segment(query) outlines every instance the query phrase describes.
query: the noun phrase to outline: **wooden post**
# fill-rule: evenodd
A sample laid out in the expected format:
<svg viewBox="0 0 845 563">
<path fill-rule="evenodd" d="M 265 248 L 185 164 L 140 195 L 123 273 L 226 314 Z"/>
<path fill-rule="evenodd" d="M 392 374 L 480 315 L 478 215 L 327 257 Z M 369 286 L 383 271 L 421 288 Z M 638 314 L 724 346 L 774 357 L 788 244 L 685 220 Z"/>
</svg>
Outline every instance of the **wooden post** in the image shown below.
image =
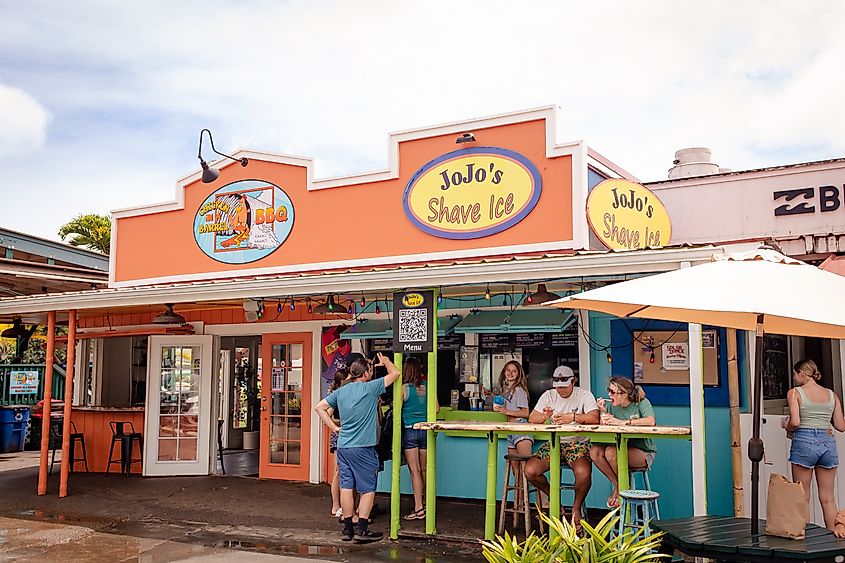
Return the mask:
<svg viewBox="0 0 845 563">
<path fill-rule="evenodd" d="M 70 310 L 68 320 L 68 331 L 66 364 L 65 389 L 63 411 L 62 450 L 59 497 L 63 498 L 67 496 L 68 478 L 70 468 L 70 446 L 72 404 L 75 363 L 76 328 L 76 310 Z"/>
<path fill-rule="evenodd" d="M 50 438 L 52 390 L 54 363 L 56 312 L 51 310 L 48 314 L 48 327 L 46 348 L 45 373 L 42 415 L 42 430 L 37 495 L 46 495 L 47 488 L 49 448 Z"/>
<path fill-rule="evenodd" d="M 731 450 L 733 485 L 734 511 L 736 517 L 744 517 L 744 496 L 742 470 L 742 455 L 741 440 L 739 384 L 737 354 L 737 338 L 736 329 L 727 329 L 727 351 L 730 427 Z"/>
</svg>

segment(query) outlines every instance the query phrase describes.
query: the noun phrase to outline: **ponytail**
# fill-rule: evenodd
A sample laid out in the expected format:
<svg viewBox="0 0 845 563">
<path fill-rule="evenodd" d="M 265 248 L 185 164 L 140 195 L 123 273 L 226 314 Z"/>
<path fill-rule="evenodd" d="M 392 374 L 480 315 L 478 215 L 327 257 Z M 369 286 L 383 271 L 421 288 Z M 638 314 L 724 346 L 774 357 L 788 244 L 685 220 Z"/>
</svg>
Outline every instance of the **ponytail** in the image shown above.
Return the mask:
<svg viewBox="0 0 845 563">
<path fill-rule="evenodd" d="M 633 403 L 638 403 L 646 398 L 645 392 L 641 386 L 634 384 L 629 378 L 617 376 L 610 378 L 609 383 L 615 384 L 617 386 L 625 392 L 629 401 Z"/>
</svg>

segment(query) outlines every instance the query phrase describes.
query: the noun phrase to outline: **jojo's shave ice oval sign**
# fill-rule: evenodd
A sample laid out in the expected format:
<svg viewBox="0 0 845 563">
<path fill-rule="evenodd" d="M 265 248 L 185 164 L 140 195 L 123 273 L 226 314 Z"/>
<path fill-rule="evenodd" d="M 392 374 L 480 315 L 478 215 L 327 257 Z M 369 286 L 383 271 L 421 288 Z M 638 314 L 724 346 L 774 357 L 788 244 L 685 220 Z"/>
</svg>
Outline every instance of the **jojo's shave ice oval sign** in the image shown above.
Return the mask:
<svg viewBox="0 0 845 563">
<path fill-rule="evenodd" d="M 541 196 L 542 180 L 539 172 L 532 162 L 522 155 L 511 150 L 495 147 L 473 147 L 447 153 L 425 164 L 411 177 L 404 191 L 403 204 L 407 216 L 414 225 L 425 232 L 438 237 L 454 239 L 475 239 L 495 234 L 514 226 L 530 213 Z"/>
<path fill-rule="evenodd" d="M 641 185 L 625 179 L 608 179 L 600 183 L 591 191 L 587 201 L 587 217 L 591 229 L 596 236 L 607 248 L 617 250 L 667 246 L 671 237 L 671 221 L 667 210 L 655 194 Z"/>
</svg>

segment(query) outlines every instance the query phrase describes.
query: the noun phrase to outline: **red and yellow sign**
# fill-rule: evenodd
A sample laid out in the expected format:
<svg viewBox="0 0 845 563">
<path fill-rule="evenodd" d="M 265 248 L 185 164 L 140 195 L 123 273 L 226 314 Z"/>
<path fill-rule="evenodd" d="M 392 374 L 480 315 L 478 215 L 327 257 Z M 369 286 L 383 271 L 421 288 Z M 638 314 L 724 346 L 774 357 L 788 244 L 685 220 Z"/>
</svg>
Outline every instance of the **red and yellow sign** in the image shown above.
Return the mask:
<svg viewBox="0 0 845 563">
<path fill-rule="evenodd" d="M 625 179 L 609 179 L 600 183 L 591 191 L 587 201 L 587 217 L 591 230 L 606 247 L 613 250 L 634 249 L 665 246 L 669 242 L 671 235 L 671 221 L 667 210 L 655 194 L 641 185 Z"/>
<path fill-rule="evenodd" d="M 542 188 L 542 180 L 538 170 L 527 158 L 513 151 L 496 147 L 475 147 L 451 152 L 434 159 L 419 169 L 411 178 L 404 192 L 403 204 L 408 217 L 416 227 L 431 235 L 453 239 L 469 239 L 485 237 L 508 229 L 526 217 L 538 202 Z"/>
</svg>

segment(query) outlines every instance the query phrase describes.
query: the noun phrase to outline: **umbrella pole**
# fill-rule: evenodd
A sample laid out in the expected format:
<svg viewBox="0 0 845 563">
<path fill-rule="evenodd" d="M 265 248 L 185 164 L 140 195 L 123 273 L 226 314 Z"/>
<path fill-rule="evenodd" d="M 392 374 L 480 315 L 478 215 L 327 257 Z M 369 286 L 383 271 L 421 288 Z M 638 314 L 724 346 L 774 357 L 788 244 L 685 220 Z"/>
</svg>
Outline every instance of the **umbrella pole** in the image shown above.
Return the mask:
<svg viewBox="0 0 845 563">
<path fill-rule="evenodd" d="M 760 437 L 762 401 L 763 346 L 763 315 L 758 315 L 757 321 L 755 355 L 754 384 L 752 407 L 752 413 L 753 425 L 752 436 L 748 444 L 748 456 L 751 462 L 752 469 L 751 476 L 751 535 L 759 534 L 759 465 L 763 458 L 763 443 Z"/>
</svg>

